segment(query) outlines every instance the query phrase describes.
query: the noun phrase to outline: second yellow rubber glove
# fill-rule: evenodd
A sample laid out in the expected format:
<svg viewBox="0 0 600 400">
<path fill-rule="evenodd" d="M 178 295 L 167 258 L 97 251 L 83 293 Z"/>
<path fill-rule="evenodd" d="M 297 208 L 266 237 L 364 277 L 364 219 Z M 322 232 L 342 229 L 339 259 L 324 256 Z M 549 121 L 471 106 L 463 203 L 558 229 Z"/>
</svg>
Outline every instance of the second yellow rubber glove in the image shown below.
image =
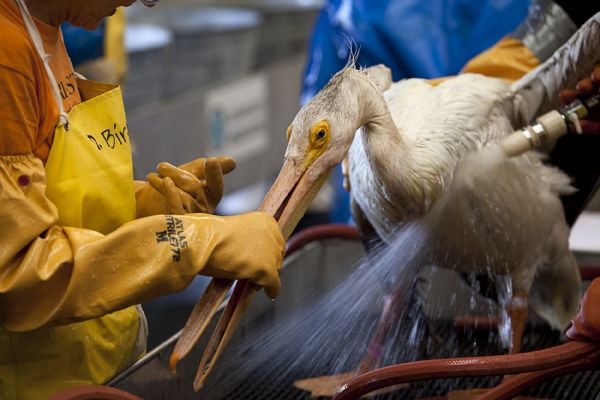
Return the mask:
<svg viewBox="0 0 600 400">
<path fill-rule="evenodd" d="M 212 157 L 210 158 L 200 158 L 177 167 L 165 162 L 160 163 L 157 168 L 157 173 L 149 174 L 146 182 L 135 182 L 136 188 L 136 212 L 137 218 L 161 214 L 213 213 L 223 194 L 223 176 L 234 170 L 236 163 L 231 157 Z"/>
</svg>

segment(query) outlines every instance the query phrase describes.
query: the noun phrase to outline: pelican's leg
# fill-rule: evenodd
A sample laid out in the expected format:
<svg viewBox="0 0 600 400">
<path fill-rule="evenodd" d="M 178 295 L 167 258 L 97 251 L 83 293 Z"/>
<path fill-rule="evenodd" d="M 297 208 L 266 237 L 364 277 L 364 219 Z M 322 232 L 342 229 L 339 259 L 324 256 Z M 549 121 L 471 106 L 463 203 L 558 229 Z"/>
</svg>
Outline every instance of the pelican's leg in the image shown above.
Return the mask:
<svg viewBox="0 0 600 400">
<path fill-rule="evenodd" d="M 370 371 L 376 368 L 383 354 L 385 340 L 389 332 L 391 327 L 397 323 L 395 308 L 398 307 L 394 304 L 394 298 L 390 295 L 385 295 L 383 309 L 376 329 L 370 341 L 365 354 L 359 364 L 357 375 Z"/>
<path fill-rule="evenodd" d="M 371 338 L 365 354 L 360 362 L 357 370 L 350 372 L 334 375 L 321 376 L 295 381 L 294 384 L 297 388 L 311 392 L 311 396 L 315 397 L 326 396 L 333 396 L 338 390 L 343 385 L 356 376 L 375 369 L 381 359 L 386 339 L 392 327 L 398 324 L 405 303 L 404 299 L 405 293 L 401 290 L 396 290 L 393 294 L 385 295 L 382 312 L 377 326 L 374 333 Z M 406 387 L 406 384 L 391 387 L 383 391 L 379 391 L 372 394 L 383 393 Z"/>
<path fill-rule="evenodd" d="M 335 375 L 320 376 L 296 381 L 294 384 L 297 388 L 311 392 L 311 396 L 315 397 L 326 396 L 333 396 L 338 390 L 343 385 L 356 376 L 375 369 L 382 355 L 386 337 L 394 321 L 392 317 L 393 311 L 393 296 L 385 295 L 383 309 L 376 329 L 370 340 L 365 354 L 359 364 L 357 370 Z"/>
<path fill-rule="evenodd" d="M 521 352 L 522 339 L 527 320 L 528 312 L 528 297 L 526 293 L 515 293 L 512 297 L 509 304 L 508 303 L 507 311 L 511 326 L 509 354 L 513 354 Z"/>
<path fill-rule="evenodd" d="M 528 293 L 524 290 L 515 290 L 510 298 L 506 307 L 507 312 L 510 323 L 510 335 L 509 354 L 515 354 L 521 352 L 522 339 L 528 316 Z M 487 388 L 470 388 L 472 389 L 454 391 L 448 392 L 448 398 L 477 398 L 491 389 Z M 503 382 L 509 379 L 512 375 L 505 375 Z"/>
<path fill-rule="evenodd" d="M 532 268 L 520 268 L 513 272 L 510 277 L 512 289 L 506 307 L 508 318 L 510 322 L 509 351 L 510 354 L 515 354 L 521 352 L 522 339 L 526 324 L 528 315 L 528 298 L 534 278 L 536 269 Z"/>
<path fill-rule="evenodd" d="M 509 354 L 515 354 L 521 351 L 522 338 L 525 328 L 528 316 L 528 301 L 529 295 L 536 272 L 536 268 L 529 268 L 521 267 L 508 270 L 505 279 L 496 279 L 498 297 L 500 303 L 505 311 L 501 319 L 502 320 L 499 328 L 500 337 L 503 345 L 509 348 Z M 524 263 L 523 265 L 532 265 Z"/>
<path fill-rule="evenodd" d="M 394 318 L 404 303 L 401 301 L 399 292 L 392 295 L 387 295 L 384 299 L 384 306 L 375 332 L 371 338 L 366 352 L 358 366 L 358 370 L 334 375 L 319 376 L 295 381 L 294 386 L 299 389 L 311 392 L 311 397 L 333 396 L 339 388 L 353 378 L 359 373 L 374 369 L 379 361 L 382 355 L 385 338 L 393 324 L 397 322 L 397 318 Z M 351 211 L 358 230 L 363 238 L 363 244 L 368 256 L 372 256 L 376 253 L 378 248 L 384 244 L 375 231 L 358 205 L 351 197 Z M 398 302 L 394 301 L 398 298 Z"/>
</svg>

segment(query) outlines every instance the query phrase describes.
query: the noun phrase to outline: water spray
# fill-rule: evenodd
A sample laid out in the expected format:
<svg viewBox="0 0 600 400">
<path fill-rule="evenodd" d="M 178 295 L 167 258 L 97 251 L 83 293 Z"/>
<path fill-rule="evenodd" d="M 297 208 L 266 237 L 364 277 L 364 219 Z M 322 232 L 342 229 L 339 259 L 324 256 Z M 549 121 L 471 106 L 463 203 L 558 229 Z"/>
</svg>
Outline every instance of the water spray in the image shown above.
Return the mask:
<svg viewBox="0 0 600 400">
<path fill-rule="evenodd" d="M 556 140 L 567 133 L 574 132 L 580 134 L 582 133 L 579 121 L 580 120 L 600 111 L 600 91 L 584 98 L 577 99 L 571 103 L 557 110 L 553 110 L 543 115 L 537 119 L 535 124 L 522 128 L 512 133 L 501 142 L 500 146 L 507 157 L 511 157 L 519 155 L 527 151 L 539 148 Z"/>
</svg>

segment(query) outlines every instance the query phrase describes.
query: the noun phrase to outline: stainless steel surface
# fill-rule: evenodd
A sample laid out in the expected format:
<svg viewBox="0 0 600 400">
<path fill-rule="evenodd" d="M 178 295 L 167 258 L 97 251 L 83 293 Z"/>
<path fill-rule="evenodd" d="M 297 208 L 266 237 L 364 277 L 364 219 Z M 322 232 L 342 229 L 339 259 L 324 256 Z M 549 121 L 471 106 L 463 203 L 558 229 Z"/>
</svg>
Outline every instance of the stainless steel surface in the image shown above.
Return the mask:
<svg viewBox="0 0 600 400">
<path fill-rule="evenodd" d="M 221 82 L 250 72 L 255 60 L 259 29 L 261 18 L 258 12 L 243 7 L 203 7 L 178 5 L 170 3 L 152 10 L 136 9 L 130 11 L 130 20 L 140 23 L 161 25 L 169 29 L 174 37 L 172 50 L 164 60 L 165 72 L 160 82 L 163 86 L 162 95 L 171 96 L 216 82 Z"/>
<path fill-rule="evenodd" d="M 243 100 L 250 105 L 260 121 L 253 120 L 256 126 L 246 134 L 253 134 L 257 131 L 266 132 L 266 143 L 252 152 L 247 151 L 234 172 L 228 176 L 225 187 L 226 193 L 263 180 L 271 180 L 281 166 L 286 143 L 285 134 L 286 129 L 298 110 L 301 71 L 304 63 L 304 55 L 299 55 L 273 64 L 254 74 L 232 80 L 226 84 L 217 84 L 204 89 L 199 89 L 167 99 L 162 99 L 144 107 L 128 111 L 128 124 L 132 139 L 133 147 L 134 172 L 136 179 L 144 179 L 147 174 L 155 170 L 157 164 L 162 161 L 167 161 L 173 164 L 180 164 L 202 156 L 212 155 L 209 150 L 214 148 L 214 137 L 211 137 L 211 122 L 207 102 L 212 98 L 211 93 L 218 93 L 220 89 L 226 89 L 230 96 Z M 253 80 L 264 80 L 265 92 L 258 98 L 256 93 L 244 91 L 245 84 Z M 248 115 L 241 113 L 233 116 L 224 122 L 233 126 Z M 239 109 L 243 111 L 243 103 Z"/>
<path fill-rule="evenodd" d="M 259 27 L 257 48 L 255 66 L 263 66 L 275 61 L 306 51 L 307 45 L 317 14 L 325 4 L 325 0 L 184 0 L 170 0 L 168 6 L 182 7 L 231 6 L 249 8 L 257 11 L 261 14 L 262 22 Z M 160 6 L 167 6 L 166 2 Z M 141 7 L 137 9 L 143 11 Z M 146 10 L 145 14 L 150 14 Z"/>
<path fill-rule="evenodd" d="M 172 33 L 167 29 L 158 25 L 138 24 L 128 24 L 125 34 L 125 42 L 128 58 L 128 67 L 131 72 L 127 77 L 123 91 L 125 106 L 130 109 L 156 101 L 163 96 L 164 85 L 163 81 L 166 71 L 166 61 L 171 53 L 173 40 Z"/>
<path fill-rule="evenodd" d="M 261 13 L 264 22 L 260 25 L 256 62 L 257 66 L 266 65 L 275 60 L 279 60 L 294 54 L 307 51 L 309 38 L 318 13 L 324 4 L 323 0 L 253 0 L 240 2 L 246 6 L 255 9 Z"/>
<path fill-rule="evenodd" d="M 354 262 L 364 255 L 361 243 L 333 239 L 321 242 L 309 244 L 286 260 L 281 276 L 284 290 L 276 301 L 272 301 L 262 294 L 256 297 L 237 330 L 229 346 L 234 347 L 252 333 L 253 325 L 258 320 L 266 318 L 271 321 L 286 315 L 290 308 L 302 300 L 306 294 L 322 291 L 332 283 L 338 281 L 348 274 Z M 177 376 L 172 375 L 168 369 L 168 360 L 176 340 L 176 335 L 148 354 L 144 358 L 112 380 L 109 385 L 131 392 L 145 399 L 173 399 L 182 400 L 203 398 L 204 399 L 218 399 L 225 394 L 204 392 L 200 394 L 192 392 L 192 384 L 198 362 L 209 336 L 205 335 L 190 355 L 179 363 Z M 206 331 L 211 333 L 219 316 L 217 315 Z M 221 362 L 225 362 L 228 354 L 226 349 Z"/>
</svg>

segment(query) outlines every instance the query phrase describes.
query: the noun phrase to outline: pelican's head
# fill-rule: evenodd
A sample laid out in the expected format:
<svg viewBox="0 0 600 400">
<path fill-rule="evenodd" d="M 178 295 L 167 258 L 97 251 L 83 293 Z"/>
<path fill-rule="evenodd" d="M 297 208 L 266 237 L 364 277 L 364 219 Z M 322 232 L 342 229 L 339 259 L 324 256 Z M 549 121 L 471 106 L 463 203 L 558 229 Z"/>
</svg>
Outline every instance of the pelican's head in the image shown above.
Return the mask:
<svg viewBox="0 0 600 400">
<path fill-rule="evenodd" d="M 276 181 L 273 185 L 263 204 L 263 210 L 276 215 L 285 233 L 289 233 L 288 228 L 293 229 L 328 176 L 333 167 L 342 161 L 350 148 L 357 128 L 360 127 L 358 107 L 360 99 L 356 92 L 361 90 L 354 83 L 364 79 L 354 75 L 362 73 L 354 68 L 346 68 L 336 74 L 318 94 L 299 111 L 287 130 L 288 145 L 283 166 Z"/>
</svg>

